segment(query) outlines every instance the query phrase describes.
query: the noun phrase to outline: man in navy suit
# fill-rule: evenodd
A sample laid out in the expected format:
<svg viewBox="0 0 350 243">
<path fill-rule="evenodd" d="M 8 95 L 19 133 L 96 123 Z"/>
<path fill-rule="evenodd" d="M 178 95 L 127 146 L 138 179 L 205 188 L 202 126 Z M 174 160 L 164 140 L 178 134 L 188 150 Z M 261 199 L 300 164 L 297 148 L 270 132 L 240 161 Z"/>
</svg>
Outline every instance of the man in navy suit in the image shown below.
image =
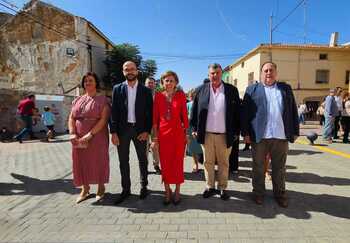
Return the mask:
<svg viewBox="0 0 350 243">
<path fill-rule="evenodd" d="M 138 72 L 136 64 L 130 61 L 128 61 L 123 64 L 123 73 L 126 79 L 126 81 L 113 87 L 112 99 L 111 122 L 110 130 L 112 135 L 112 143 L 117 146 L 120 165 L 122 192 L 116 200 L 114 204 L 118 204 L 124 201 L 130 194 L 131 181 L 130 180 L 130 173 L 129 156 L 130 142 L 133 141 L 139 162 L 141 188 L 140 195 L 140 199 L 145 199 L 148 193 L 147 187 L 148 183 L 148 170 L 147 147 L 147 143 L 152 126 L 152 114 L 153 100 L 151 90 L 146 87 L 137 81 Z"/>
<path fill-rule="evenodd" d="M 196 95 L 193 101 L 190 123 L 193 128 L 193 136 L 197 137 L 197 140 L 202 146 L 204 154 L 204 166 L 206 182 L 206 187 L 202 197 L 207 198 L 212 196 L 216 193 L 215 186 L 215 164 L 217 161 L 218 169 L 218 183 L 217 187 L 220 192 L 220 196 L 222 200 L 228 200 L 230 195 L 226 192 L 229 170 L 229 157 L 233 144 L 239 137 L 240 102 L 237 88 L 222 81 L 222 67 L 218 64 L 214 63 L 209 66 L 209 81 L 202 84 L 196 91 Z"/>
<path fill-rule="evenodd" d="M 244 96 L 242 107 L 242 134 L 246 143 L 252 143 L 253 171 L 253 176 L 252 180 L 254 197 L 254 201 L 258 204 L 262 204 L 264 199 L 265 185 L 264 162 L 267 154 L 271 154 L 272 176 L 273 188 L 274 196 L 278 204 L 282 207 L 288 207 L 288 202 L 285 191 L 285 185 L 286 163 L 288 148 L 288 141 L 292 143 L 296 140 L 299 135 L 299 127 L 297 107 L 291 87 L 285 83 L 276 81 L 277 75 L 277 67 L 275 63 L 271 62 L 266 62 L 261 67 L 261 82 L 250 85 L 247 89 Z"/>
</svg>

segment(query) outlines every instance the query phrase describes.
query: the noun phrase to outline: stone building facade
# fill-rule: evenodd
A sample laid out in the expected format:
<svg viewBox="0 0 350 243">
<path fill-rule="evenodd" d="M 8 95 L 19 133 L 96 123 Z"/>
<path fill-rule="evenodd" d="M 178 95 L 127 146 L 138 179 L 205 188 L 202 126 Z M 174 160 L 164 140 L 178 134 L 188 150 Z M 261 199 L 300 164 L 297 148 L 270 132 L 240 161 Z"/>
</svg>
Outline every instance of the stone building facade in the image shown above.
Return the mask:
<svg viewBox="0 0 350 243">
<path fill-rule="evenodd" d="M 54 95 L 61 95 L 74 97 L 78 92 L 82 76 L 88 71 L 96 72 L 101 79 L 106 74 L 106 69 L 103 61 L 106 55 L 106 51 L 113 47 L 113 43 L 99 30 L 92 23 L 81 17 L 75 16 L 50 4 L 36 0 L 32 0 L 19 12 L 14 17 L 4 13 L 0 14 L 0 89 L 7 93 L 12 91 L 14 94 L 27 93 Z M 3 115 L 10 119 L 16 107 L 9 103 L 4 102 L 1 109 L 8 112 Z M 0 124 L 2 126 L 11 124 L 11 122 L 8 124 Z"/>
</svg>

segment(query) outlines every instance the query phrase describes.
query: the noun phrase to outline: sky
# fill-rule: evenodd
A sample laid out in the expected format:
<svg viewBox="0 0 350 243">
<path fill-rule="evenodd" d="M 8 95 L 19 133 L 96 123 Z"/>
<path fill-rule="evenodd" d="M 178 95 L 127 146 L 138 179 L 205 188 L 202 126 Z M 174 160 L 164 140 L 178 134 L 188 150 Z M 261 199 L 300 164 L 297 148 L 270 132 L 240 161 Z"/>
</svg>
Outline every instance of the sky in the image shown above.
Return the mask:
<svg viewBox="0 0 350 243">
<path fill-rule="evenodd" d="M 306 5 L 302 4 L 296 9 L 301 0 L 247 0 L 243 1 L 231 0 L 136 0 L 130 1 L 112 0 L 44 0 L 77 16 L 86 18 L 102 31 L 106 36 L 116 44 L 129 43 L 139 46 L 143 59 L 154 59 L 158 65 L 157 79 L 163 71 L 172 70 L 178 74 L 181 86 L 186 90 L 198 86 L 208 74 L 207 65 L 214 62 L 220 63 L 224 68 L 249 51 L 262 43 L 269 43 L 269 15 L 273 15 L 273 27 L 277 26 L 273 32 L 273 43 L 301 44 L 305 43 L 324 44 L 329 43 L 330 34 L 335 31 L 339 32 L 339 43 L 350 42 L 350 0 L 306 0 Z M 26 0 L 7 0 L 22 8 Z M 0 11 L 5 11 L 4 7 L 0 7 Z"/>
</svg>

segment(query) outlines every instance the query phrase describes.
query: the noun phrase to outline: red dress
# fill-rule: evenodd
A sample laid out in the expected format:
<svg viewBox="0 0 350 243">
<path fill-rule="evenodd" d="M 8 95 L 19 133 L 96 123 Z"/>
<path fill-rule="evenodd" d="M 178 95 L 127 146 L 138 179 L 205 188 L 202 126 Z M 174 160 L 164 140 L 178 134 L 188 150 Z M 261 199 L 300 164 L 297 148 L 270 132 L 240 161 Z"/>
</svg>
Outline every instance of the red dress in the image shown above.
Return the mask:
<svg viewBox="0 0 350 243">
<path fill-rule="evenodd" d="M 179 184 L 184 182 L 184 168 L 183 170 L 186 133 L 185 132 L 188 127 L 188 120 L 185 94 L 181 91 L 177 91 L 170 102 L 167 101 L 165 94 L 159 92 L 155 94 L 153 114 L 153 125 L 158 127 L 159 150 L 161 170 L 162 172 L 162 179 L 165 184 Z"/>
<path fill-rule="evenodd" d="M 75 186 L 78 186 L 90 184 L 104 184 L 109 182 L 109 137 L 107 123 L 104 128 L 94 135 L 92 139 L 90 140 L 87 148 L 72 148 L 73 168 L 73 182 Z M 75 121 L 76 132 L 78 137 L 81 137 L 88 133 L 95 125 L 101 117 L 102 112 L 105 106 L 109 106 L 107 98 L 103 96 L 88 97 L 86 94 L 75 99 L 72 106 L 72 114 Z"/>
</svg>

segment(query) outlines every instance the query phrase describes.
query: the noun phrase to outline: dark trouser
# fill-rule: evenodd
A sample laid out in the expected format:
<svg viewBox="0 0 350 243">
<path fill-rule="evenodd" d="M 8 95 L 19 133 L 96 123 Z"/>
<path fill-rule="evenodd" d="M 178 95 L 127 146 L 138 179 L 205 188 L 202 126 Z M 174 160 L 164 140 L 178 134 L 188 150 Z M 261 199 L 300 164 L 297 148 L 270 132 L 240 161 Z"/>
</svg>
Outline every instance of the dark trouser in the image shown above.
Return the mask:
<svg viewBox="0 0 350 243">
<path fill-rule="evenodd" d="M 323 126 L 325 122 L 325 116 L 324 115 L 320 115 L 320 125 Z"/>
<path fill-rule="evenodd" d="M 235 140 L 232 146 L 232 149 L 229 158 L 229 170 L 232 171 L 236 171 L 238 170 L 238 166 L 239 150 L 239 139 Z"/>
<path fill-rule="evenodd" d="M 130 152 L 130 142 L 133 141 L 136 151 L 139 162 L 140 178 L 141 187 L 147 187 L 148 183 L 148 178 L 147 180 L 148 172 L 147 146 L 147 141 L 139 141 L 137 138 L 138 135 L 134 126 L 130 125 L 124 132 L 124 134 L 119 136 L 119 140 L 120 144 L 117 146 L 119 159 L 120 163 L 121 180 L 122 188 L 127 191 L 130 190 L 131 185 L 130 176 L 129 154 Z"/>
<path fill-rule="evenodd" d="M 27 133 L 31 136 L 33 136 L 32 127 L 33 122 L 32 120 L 32 116 L 28 115 L 21 115 L 21 120 L 24 122 L 25 126 L 15 137 L 17 139 L 22 139 Z"/>
<path fill-rule="evenodd" d="M 268 153 L 270 153 L 271 157 L 272 175 L 273 189 L 275 197 L 278 197 L 285 193 L 285 184 L 286 168 L 285 168 L 287 156 L 288 148 L 288 141 L 279 139 L 264 139 L 257 143 L 252 143 L 253 170 L 253 179 L 252 177 L 253 191 L 257 196 L 263 196 L 265 191 L 265 183 L 264 162 Z"/>
<path fill-rule="evenodd" d="M 340 124 L 339 124 L 341 119 L 341 115 L 339 115 L 335 117 L 334 127 L 333 134 L 333 138 L 336 139 L 338 138 L 338 132 L 340 128 Z"/>
<path fill-rule="evenodd" d="M 343 138 L 343 142 L 348 142 L 349 140 L 350 123 L 350 116 L 342 116 L 342 117 L 341 121 L 344 133 Z"/>
</svg>

